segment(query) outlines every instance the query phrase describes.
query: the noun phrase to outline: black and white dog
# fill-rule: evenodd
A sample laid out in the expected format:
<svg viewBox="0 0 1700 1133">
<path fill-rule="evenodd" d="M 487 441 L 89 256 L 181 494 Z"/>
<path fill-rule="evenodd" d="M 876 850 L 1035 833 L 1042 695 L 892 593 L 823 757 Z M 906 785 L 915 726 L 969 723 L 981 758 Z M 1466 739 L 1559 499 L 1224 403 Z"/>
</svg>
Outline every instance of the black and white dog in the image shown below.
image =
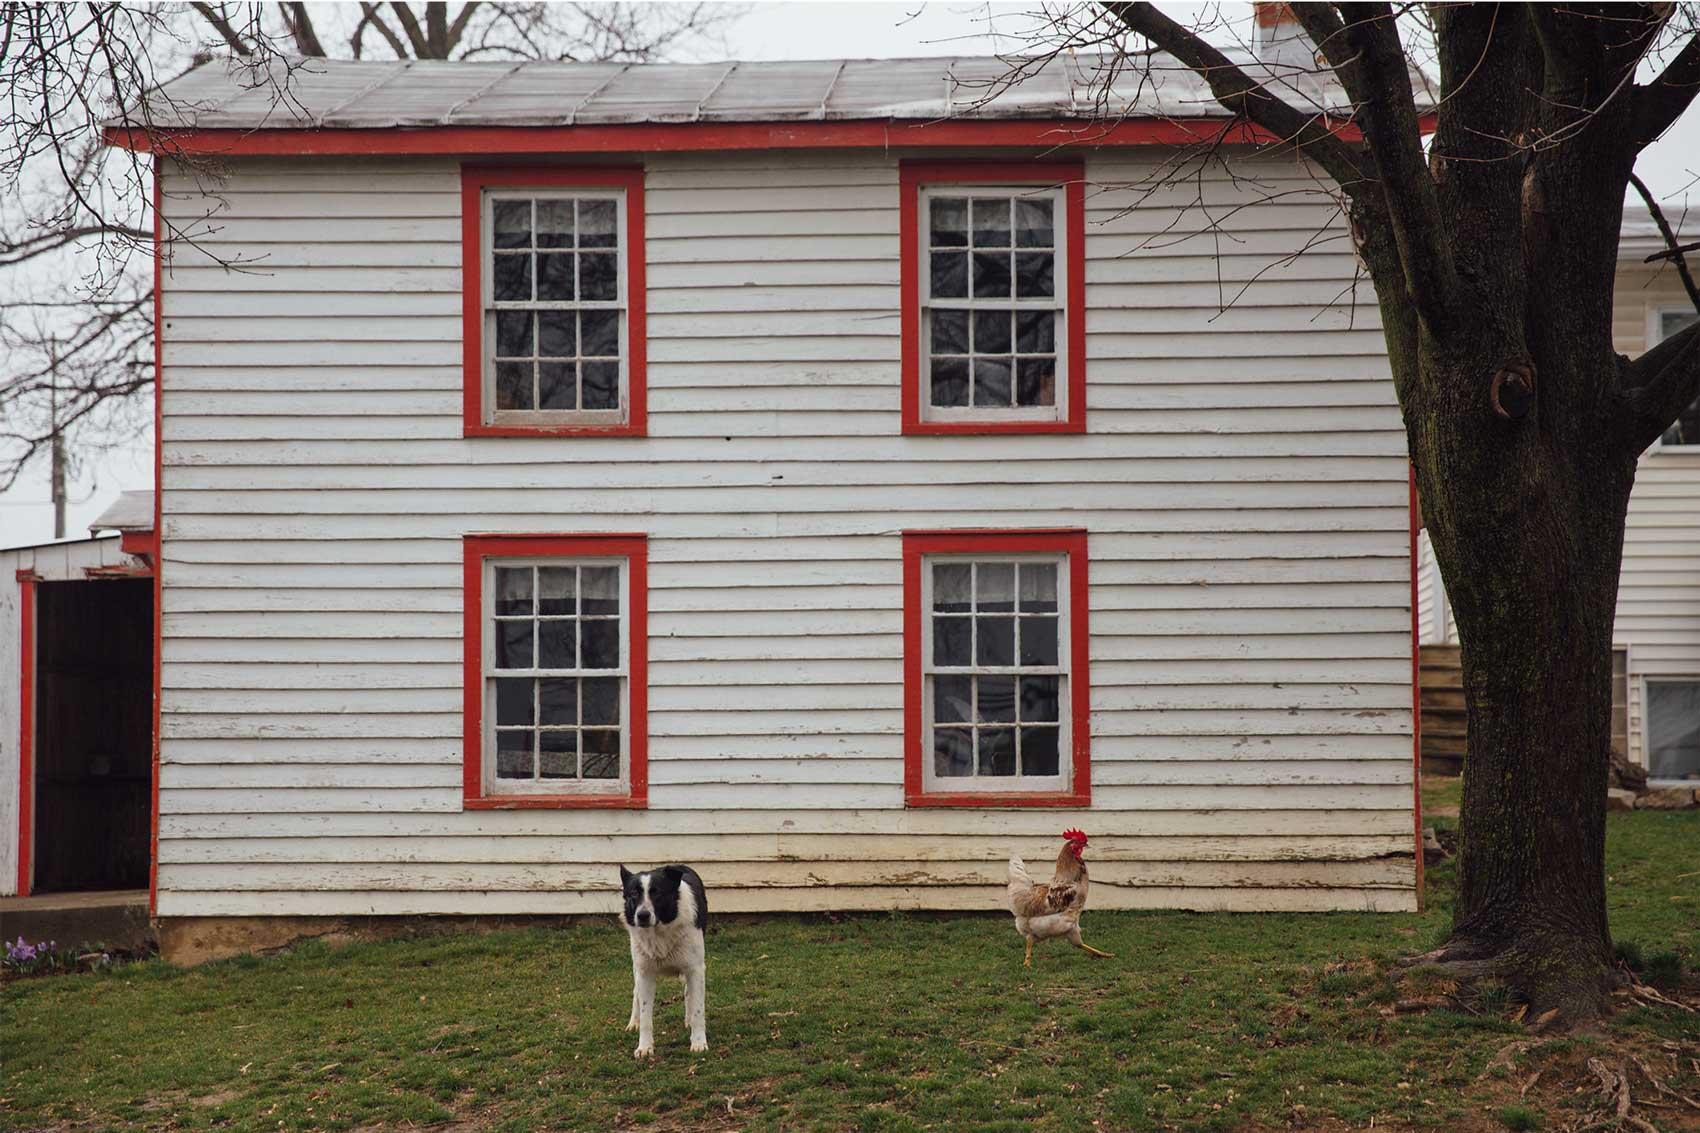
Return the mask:
<svg viewBox="0 0 1700 1133">
<path fill-rule="evenodd" d="M 636 874 L 621 866 L 624 901 L 624 918 L 630 941 L 634 981 L 632 1009 L 626 1029 L 640 1032 L 634 1055 L 641 1059 L 653 1056 L 653 1009 L 657 975 L 682 975 L 685 987 L 685 1018 L 691 1034 L 690 1048 L 694 1053 L 707 1051 L 705 1004 L 705 933 L 708 912 L 706 896 L 700 876 L 688 866 L 674 864 Z"/>
</svg>

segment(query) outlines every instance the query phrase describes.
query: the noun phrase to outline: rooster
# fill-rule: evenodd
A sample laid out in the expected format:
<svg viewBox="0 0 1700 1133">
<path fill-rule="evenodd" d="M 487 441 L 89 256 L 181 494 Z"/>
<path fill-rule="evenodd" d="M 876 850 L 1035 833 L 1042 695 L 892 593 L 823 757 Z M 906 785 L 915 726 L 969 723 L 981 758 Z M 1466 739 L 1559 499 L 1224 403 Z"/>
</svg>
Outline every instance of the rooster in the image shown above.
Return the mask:
<svg viewBox="0 0 1700 1133">
<path fill-rule="evenodd" d="M 1034 941 L 1064 936 L 1077 947 L 1097 957 L 1111 958 L 1111 954 L 1083 944 L 1079 923 L 1088 895 L 1089 877 L 1082 855 L 1088 843 L 1088 836 L 1075 828 L 1063 831 L 1065 843 L 1057 859 L 1053 877 L 1048 884 L 1035 883 L 1019 857 L 1012 854 L 1008 867 L 1008 898 L 1017 929 L 1026 940 L 1025 966 L 1030 968 Z"/>
</svg>

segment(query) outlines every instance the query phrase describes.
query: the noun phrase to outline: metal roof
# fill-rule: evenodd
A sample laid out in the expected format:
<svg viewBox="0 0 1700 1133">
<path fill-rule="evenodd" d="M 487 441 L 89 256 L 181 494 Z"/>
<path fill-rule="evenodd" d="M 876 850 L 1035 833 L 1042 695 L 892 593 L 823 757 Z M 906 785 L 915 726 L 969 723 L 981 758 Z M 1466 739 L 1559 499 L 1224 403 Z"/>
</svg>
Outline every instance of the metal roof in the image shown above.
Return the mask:
<svg viewBox="0 0 1700 1133">
<path fill-rule="evenodd" d="M 150 490 L 126 490 L 88 526 L 91 532 L 113 529 L 121 531 L 151 531 L 154 524 L 154 492 Z"/>
<path fill-rule="evenodd" d="M 1652 253 L 1663 251 L 1667 245 L 1648 209 L 1641 204 L 1625 204 L 1622 225 L 1620 230 L 1619 259 L 1639 258 Z M 1693 214 L 1683 207 L 1671 202 L 1666 202 L 1661 206 L 1666 218 L 1679 240 L 1688 241 L 1700 237 L 1700 215 Z"/>
<path fill-rule="evenodd" d="M 1013 84 L 1007 81 L 1019 60 L 983 56 L 877 60 L 623 64 L 616 63 L 273 60 L 263 67 L 231 58 L 205 63 L 150 93 L 146 108 L 111 123 L 169 129 L 364 128 L 449 126 L 554 126 L 655 123 L 1131 117 L 1192 118 L 1225 116 L 1198 74 L 1171 58 L 1060 55 Z M 1295 107 L 1345 112 L 1348 100 L 1327 75 L 1269 80 Z M 1263 71 L 1249 51 L 1229 53 L 1248 70 Z"/>
</svg>

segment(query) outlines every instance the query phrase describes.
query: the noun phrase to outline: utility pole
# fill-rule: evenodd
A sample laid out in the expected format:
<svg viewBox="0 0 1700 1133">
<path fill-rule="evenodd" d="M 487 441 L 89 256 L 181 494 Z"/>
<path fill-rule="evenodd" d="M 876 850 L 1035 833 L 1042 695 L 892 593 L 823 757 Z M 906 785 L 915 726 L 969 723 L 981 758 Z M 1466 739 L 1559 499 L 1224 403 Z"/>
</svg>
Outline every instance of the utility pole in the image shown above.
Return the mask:
<svg viewBox="0 0 1700 1133">
<path fill-rule="evenodd" d="M 54 540 L 65 538 L 66 505 L 64 437 L 57 418 L 57 339 L 50 339 L 49 393 L 50 397 L 50 492 L 54 510 Z"/>
</svg>

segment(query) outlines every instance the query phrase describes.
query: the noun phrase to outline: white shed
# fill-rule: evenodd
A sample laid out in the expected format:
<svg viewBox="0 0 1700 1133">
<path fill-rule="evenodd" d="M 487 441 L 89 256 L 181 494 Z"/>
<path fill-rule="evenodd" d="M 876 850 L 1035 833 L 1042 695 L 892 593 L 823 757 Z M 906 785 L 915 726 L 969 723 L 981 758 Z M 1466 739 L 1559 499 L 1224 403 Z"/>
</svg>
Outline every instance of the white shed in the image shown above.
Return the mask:
<svg viewBox="0 0 1700 1133">
<path fill-rule="evenodd" d="M 1341 219 L 1310 168 L 1223 121 L 1179 71 L 1113 126 L 1078 120 L 1088 64 L 1066 59 L 1004 101 L 982 99 L 997 61 L 933 60 L 726 65 L 306 63 L 280 103 L 215 63 L 173 83 L 176 153 L 218 155 L 220 184 L 161 158 L 160 197 L 172 230 L 196 233 L 162 264 L 161 692 L 157 911 L 166 924 L 216 917 L 607 912 L 616 908 L 616 864 L 692 861 L 726 910 L 994 909 L 1010 850 L 1045 859 L 1069 825 L 1091 834 L 1095 907 L 1406 910 L 1415 907 L 1412 560 L 1407 457 L 1374 304 L 1344 239 L 1295 255 Z M 1181 144 L 1222 132 L 1252 183 L 1206 168 L 1182 187 L 1147 184 Z M 1199 193 L 1227 235 L 1189 234 Z M 115 143 L 148 148 L 146 131 L 113 129 Z"/>
</svg>

